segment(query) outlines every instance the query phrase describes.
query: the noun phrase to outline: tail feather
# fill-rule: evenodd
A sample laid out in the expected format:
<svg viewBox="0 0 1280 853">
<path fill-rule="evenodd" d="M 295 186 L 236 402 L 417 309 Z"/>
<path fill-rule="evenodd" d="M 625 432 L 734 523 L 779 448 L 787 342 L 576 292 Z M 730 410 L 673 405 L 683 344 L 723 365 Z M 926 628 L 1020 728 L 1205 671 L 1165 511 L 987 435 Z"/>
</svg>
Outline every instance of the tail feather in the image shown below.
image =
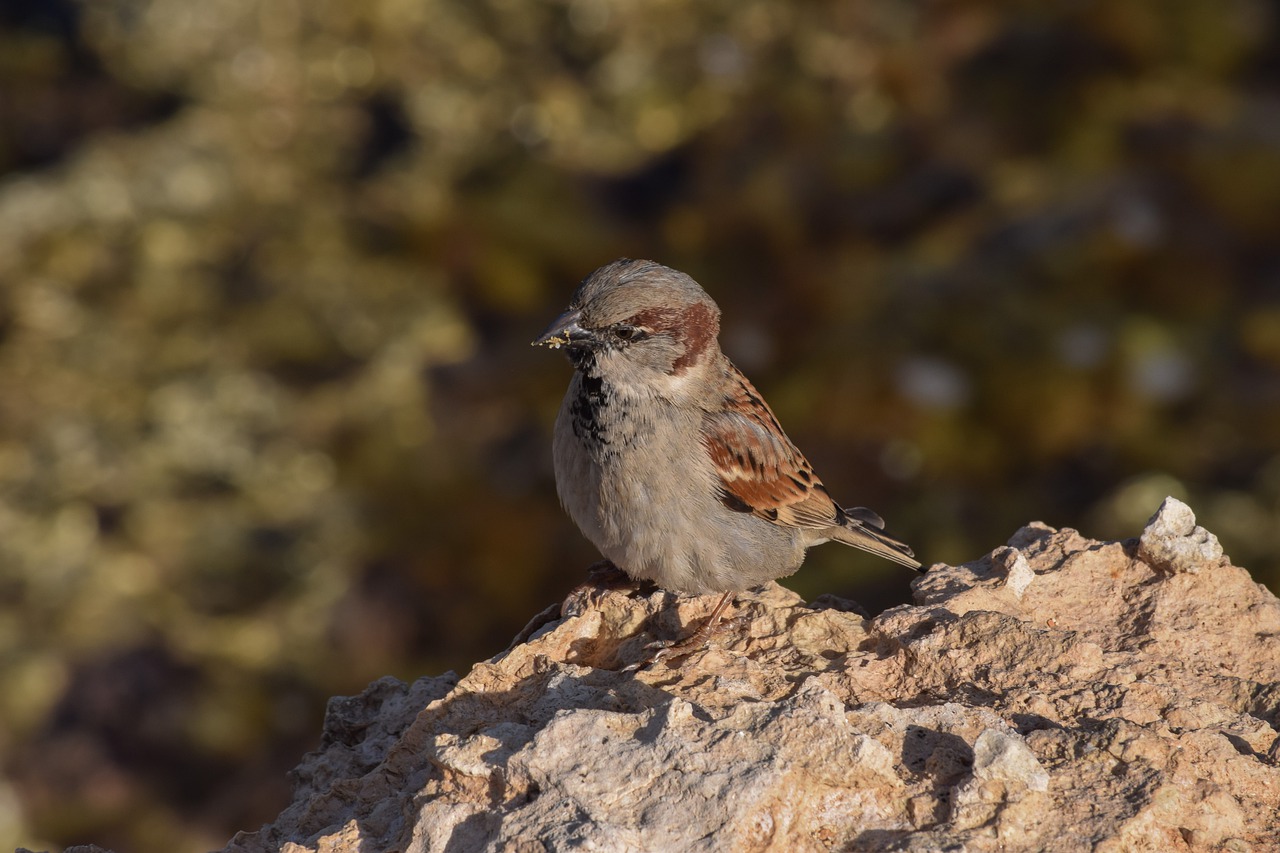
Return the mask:
<svg viewBox="0 0 1280 853">
<path fill-rule="evenodd" d="M 921 563 L 914 558 L 914 553 L 909 546 L 878 529 L 880 525 L 870 526 L 873 522 L 846 511 L 846 517 L 842 525 L 831 530 L 833 539 L 876 555 L 918 571 L 923 571 Z"/>
<path fill-rule="evenodd" d="M 879 530 L 883 530 L 885 525 L 883 518 L 873 511 L 864 507 L 847 507 L 843 509 L 844 514 L 849 517 Z"/>
</svg>

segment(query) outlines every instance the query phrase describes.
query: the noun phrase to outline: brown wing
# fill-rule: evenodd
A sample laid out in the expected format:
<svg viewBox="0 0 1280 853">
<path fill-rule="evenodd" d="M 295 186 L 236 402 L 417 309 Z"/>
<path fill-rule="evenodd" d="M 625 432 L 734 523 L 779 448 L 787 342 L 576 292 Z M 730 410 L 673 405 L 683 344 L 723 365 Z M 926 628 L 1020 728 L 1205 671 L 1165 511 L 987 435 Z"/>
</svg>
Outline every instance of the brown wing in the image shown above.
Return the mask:
<svg viewBox="0 0 1280 853">
<path fill-rule="evenodd" d="M 722 501 L 733 510 L 751 513 L 778 524 L 790 527 L 824 529 L 840 525 L 844 516 L 813 471 L 809 462 L 786 436 L 768 405 L 742 373 L 730 364 L 732 376 L 729 390 L 722 405 L 706 413 L 703 424 L 703 441 L 719 474 Z"/>
</svg>

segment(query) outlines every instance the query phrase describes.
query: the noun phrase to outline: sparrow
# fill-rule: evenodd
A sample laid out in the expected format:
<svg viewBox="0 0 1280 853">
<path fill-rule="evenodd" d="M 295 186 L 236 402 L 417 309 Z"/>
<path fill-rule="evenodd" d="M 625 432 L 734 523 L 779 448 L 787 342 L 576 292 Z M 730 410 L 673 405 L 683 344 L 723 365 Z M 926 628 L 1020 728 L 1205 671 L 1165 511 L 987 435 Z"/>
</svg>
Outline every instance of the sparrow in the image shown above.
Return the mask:
<svg viewBox="0 0 1280 853">
<path fill-rule="evenodd" d="M 797 571 L 809 547 L 835 540 L 917 570 L 922 567 L 908 546 L 884 532 L 884 519 L 869 509 L 837 505 L 809 462 L 785 434 L 772 410 L 744 374 L 721 352 L 718 341 L 720 309 L 690 276 L 649 260 L 619 259 L 594 271 L 581 282 L 565 311 L 532 344 L 564 350 L 575 370 L 553 428 L 553 463 L 558 496 L 571 519 L 607 560 L 635 581 L 649 580 L 668 592 L 721 595 L 706 624 L 677 647 L 694 650 L 704 644 L 734 594 Z"/>
</svg>

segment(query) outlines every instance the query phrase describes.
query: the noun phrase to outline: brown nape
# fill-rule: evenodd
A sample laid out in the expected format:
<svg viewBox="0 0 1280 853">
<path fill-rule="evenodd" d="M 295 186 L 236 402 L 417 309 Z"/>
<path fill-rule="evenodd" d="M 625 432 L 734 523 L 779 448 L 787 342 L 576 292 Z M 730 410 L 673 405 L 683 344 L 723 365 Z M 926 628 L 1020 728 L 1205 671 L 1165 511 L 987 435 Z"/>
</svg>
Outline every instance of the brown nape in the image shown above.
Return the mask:
<svg viewBox="0 0 1280 853">
<path fill-rule="evenodd" d="M 679 375 L 698 360 L 703 353 L 715 343 L 719 330 L 719 319 L 715 311 L 707 304 L 699 302 L 688 306 L 682 313 L 682 317 L 675 327 L 677 335 L 684 345 L 684 353 L 672 364 L 672 375 Z"/>
<path fill-rule="evenodd" d="M 646 308 L 627 318 L 626 323 L 669 335 L 684 345 L 684 351 L 672 365 L 671 375 L 678 375 L 688 369 L 716 340 L 719 330 L 718 313 L 706 303 L 696 302 L 682 309 L 672 308 Z"/>
</svg>

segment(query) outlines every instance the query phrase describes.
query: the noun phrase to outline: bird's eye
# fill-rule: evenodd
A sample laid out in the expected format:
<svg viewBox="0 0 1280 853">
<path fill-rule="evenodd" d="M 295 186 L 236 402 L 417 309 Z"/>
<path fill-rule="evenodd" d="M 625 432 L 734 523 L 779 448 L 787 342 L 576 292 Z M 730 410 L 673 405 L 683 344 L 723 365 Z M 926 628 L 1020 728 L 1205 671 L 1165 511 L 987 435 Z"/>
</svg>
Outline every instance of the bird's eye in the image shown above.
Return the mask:
<svg viewBox="0 0 1280 853">
<path fill-rule="evenodd" d="M 613 327 L 613 332 L 616 337 L 623 341 L 631 342 L 643 339 L 647 334 L 646 330 L 640 327 L 626 324 L 619 324 Z"/>
</svg>

